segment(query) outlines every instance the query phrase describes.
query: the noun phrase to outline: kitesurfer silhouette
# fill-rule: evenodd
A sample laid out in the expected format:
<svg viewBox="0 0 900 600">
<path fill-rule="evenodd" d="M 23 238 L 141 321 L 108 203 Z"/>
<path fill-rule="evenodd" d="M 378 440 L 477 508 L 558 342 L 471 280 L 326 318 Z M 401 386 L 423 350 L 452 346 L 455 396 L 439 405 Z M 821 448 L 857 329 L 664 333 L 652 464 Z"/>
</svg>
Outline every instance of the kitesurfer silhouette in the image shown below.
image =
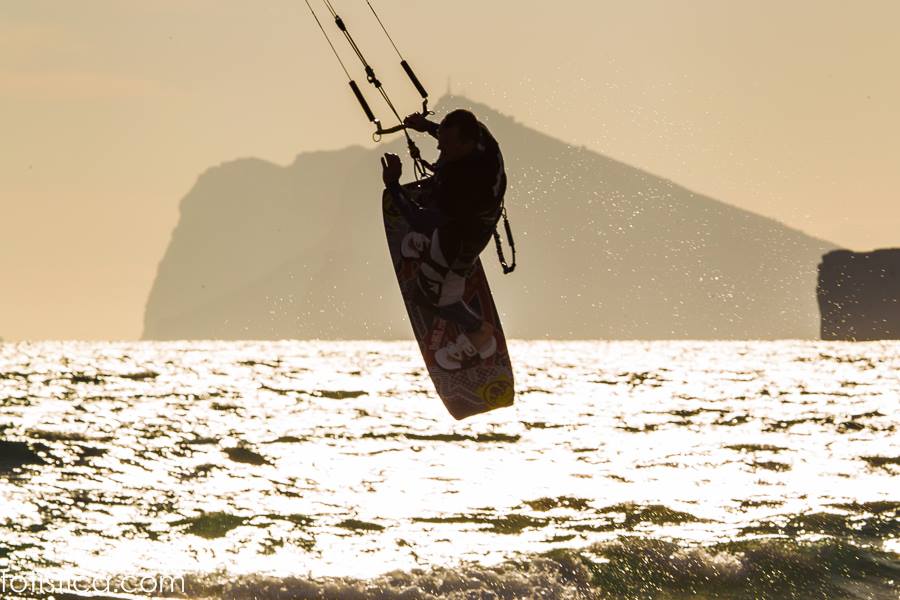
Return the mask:
<svg viewBox="0 0 900 600">
<path fill-rule="evenodd" d="M 462 331 L 457 338 L 436 352 L 435 359 L 445 370 L 456 370 L 469 367 L 493 355 L 498 350 L 493 326 L 463 300 L 466 282 L 481 252 L 491 239 L 503 210 L 503 200 L 507 183 L 502 154 L 496 140 L 472 112 L 460 109 L 450 113 L 438 124 L 417 113 L 406 117 L 403 124 L 409 129 L 430 134 L 437 139 L 440 156 L 434 166 L 434 175 L 420 183 L 420 190 L 429 197 L 427 202 L 413 202 L 399 182 L 403 166 L 398 155 L 388 153 L 382 158 L 383 180 L 398 209 L 410 225 L 411 230 L 402 243 L 402 253 L 405 258 L 418 260 L 418 289 L 421 301 L 433 307 L 441 317 L 458 325 Z"/>
</svg>

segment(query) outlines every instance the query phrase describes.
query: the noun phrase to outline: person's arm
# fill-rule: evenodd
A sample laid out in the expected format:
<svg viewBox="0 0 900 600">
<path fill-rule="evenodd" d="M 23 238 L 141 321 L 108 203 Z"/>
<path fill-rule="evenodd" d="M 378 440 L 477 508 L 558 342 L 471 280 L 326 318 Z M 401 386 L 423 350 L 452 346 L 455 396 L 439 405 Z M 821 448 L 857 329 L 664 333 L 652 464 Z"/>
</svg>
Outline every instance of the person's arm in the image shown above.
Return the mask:
<svg viewBox="0 0 900 600">
<path fill-rule="evenodd" d="M 386 154 L 382 160 L 383 168 L 383 180 L 388 191 L 394 200 L 394 204 L 413 230 L 426 233 L 443 224 L 446 220 L 443 214 L 436 208 L 425 208 L 413 202 L 399 183 L 399 179 L 402 172 L 402 167 L 399 157 L 393 154 Z"/>
<path fill-rule="evenodd" d="M 406 194 L 403 188 L 397 181 L 387 186 L 387 190 L 391 193 L 395 206 L 413 230 L 423 233 L 427 233 L 446 222 L 444 215 L 436 208 L 425 208 L 411 201 Z"/>
<path fill-rule="evenodd" d="M 428 119 L 423 115 L 419 113 L 414 113 L 404 118 L 404 125 L 409 128 L 419 132 L 426 133 L 437 139 L 438 135 L 439 124 Z"/>
</svg>

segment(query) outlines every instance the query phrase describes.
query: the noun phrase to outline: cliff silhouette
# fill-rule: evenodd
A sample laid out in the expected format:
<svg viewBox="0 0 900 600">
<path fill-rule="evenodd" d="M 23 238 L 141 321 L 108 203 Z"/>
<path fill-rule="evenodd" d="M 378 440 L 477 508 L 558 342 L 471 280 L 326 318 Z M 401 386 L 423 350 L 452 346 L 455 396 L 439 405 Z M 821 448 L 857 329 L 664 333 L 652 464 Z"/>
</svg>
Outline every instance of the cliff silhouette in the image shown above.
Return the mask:
<svg viewBox="0 0 900 600">
<path fill-rule="evenodd" d="M 437 106 L 438 118 L 457 106 L 471 109 L 491 129 L 504 151 L 510 183 L 507 205 L 519 252 L 519 267 L 513 275 L 502 276 L 492 245 L 481 255 L 508 335 L 514 338 L 595 339 L 817 339 L 820 323 L 816 295 L 817 266 L 821 256 L 835 246 L 774 221 L 693 192 L 668 180 L 535 131 L 483 105 L 458 97 L 447 97 Z M 237 160 L 206 171 L 182 201 L 180 219 L 161 263 L 146 306 L 144 339 L 410 339 L 411 333 L 389 259 L 380 216 L 381 189 L 379 156 L 387 150 L 406 156 L 400 140 L 370 150 L 359 147 L 302 154 L 285 168 L 256 159 Z M 427 159 L 435 157 L 434 145 L 424 136 L 420 144 Z M 411 176 L 411 164 L 405 158 L 405 180 Z"/>
<path fill-rule="evenodd" d="M 871 252 L 858 253 L 847 250 L 839 250 L 828 253 L 822 259 L 819 269 L 817 293 L 821 316 L 821 336 L 823 340 L 866 341 L 893 339 L 900 339 L 900 249 L 882 249 Z"/>
</svg>

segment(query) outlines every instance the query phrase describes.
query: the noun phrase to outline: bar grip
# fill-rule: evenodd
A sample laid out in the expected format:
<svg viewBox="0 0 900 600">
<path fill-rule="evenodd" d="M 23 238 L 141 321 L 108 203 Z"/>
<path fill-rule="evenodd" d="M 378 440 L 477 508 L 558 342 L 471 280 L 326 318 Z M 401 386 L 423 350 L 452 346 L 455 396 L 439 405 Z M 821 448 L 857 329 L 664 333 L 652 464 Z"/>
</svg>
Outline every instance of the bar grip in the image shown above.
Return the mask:
<svg viewBox="0 0 900 600">
<path fill-rule="evenodd" d="M 405 130 L 407 126 L 400 124 L 395 126 L 387 128 L 379 128 L 378 133 L 383 135 L 388 134 L 396 133 Z"/>
<path fill-rule="evenodd" d="M 361 91 L 355 81 L 351 80 L 349 84 L 366 115 L 370 122 L 376 122 L 376 119 L 373 113 L 363 95 Z"/>
<path fill-rule="evenodd" d="M 420 82 L 410 66 L 406 60 L 402 60 L 401 65 L 407 74 L 413 84 L 416 88 L 420 95 L 424 99 L 428 99 L 428 93 Z"/>
</svg>

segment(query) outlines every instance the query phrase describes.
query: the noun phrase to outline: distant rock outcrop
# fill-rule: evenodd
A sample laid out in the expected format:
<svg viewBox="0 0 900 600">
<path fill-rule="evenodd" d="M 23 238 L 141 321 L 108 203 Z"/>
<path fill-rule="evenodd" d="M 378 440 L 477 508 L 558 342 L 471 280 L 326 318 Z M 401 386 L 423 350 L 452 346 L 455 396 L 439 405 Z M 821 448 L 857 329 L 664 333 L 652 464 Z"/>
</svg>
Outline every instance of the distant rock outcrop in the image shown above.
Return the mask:
<svg viewBox="0 0 900 600">
<path fill-rule="evenodd" d="M 821 316 L 821 336 L 823 340 L 865 341 L 891 339 L 900 339 L 900 249 L 885 249 L 867 253 L 857 253 L 846 250 L 833 251 L 824 256 L 819 268 L 817 293 Z"/>
<path fill-rule="evenodd" d="M 460 106 L 470 107 L 490 127 L 504 150 L 510 182 L 507 204 L 519 251 L 519 267 L 513 276 L 501 276 L 492 246 L 482 255 L 508 335 L 515 338 L 602 339 L 727 339 L 817 338 L 819 326 L 815 292 L 817 262 L 833 245 L 788 228 L 782 224 L 695 193 L 659 177 L 534 131 L 488 108 L 460 98 L 445 98 L 438 113 Z M 240 160 L 206 171 L 182 202 L 181 217 L 159 268 L 145 311 L 145 339 L 251 339 L 318 338 L 409 339 L 411 334 L 388 255 L 380 216 L 380 153 L 404 150 L 399 140 L 376 149 L 350 148 L 339 151 L 301 154 L 291 166 L 281 167 L 258 160 Z"/>
</svg>

